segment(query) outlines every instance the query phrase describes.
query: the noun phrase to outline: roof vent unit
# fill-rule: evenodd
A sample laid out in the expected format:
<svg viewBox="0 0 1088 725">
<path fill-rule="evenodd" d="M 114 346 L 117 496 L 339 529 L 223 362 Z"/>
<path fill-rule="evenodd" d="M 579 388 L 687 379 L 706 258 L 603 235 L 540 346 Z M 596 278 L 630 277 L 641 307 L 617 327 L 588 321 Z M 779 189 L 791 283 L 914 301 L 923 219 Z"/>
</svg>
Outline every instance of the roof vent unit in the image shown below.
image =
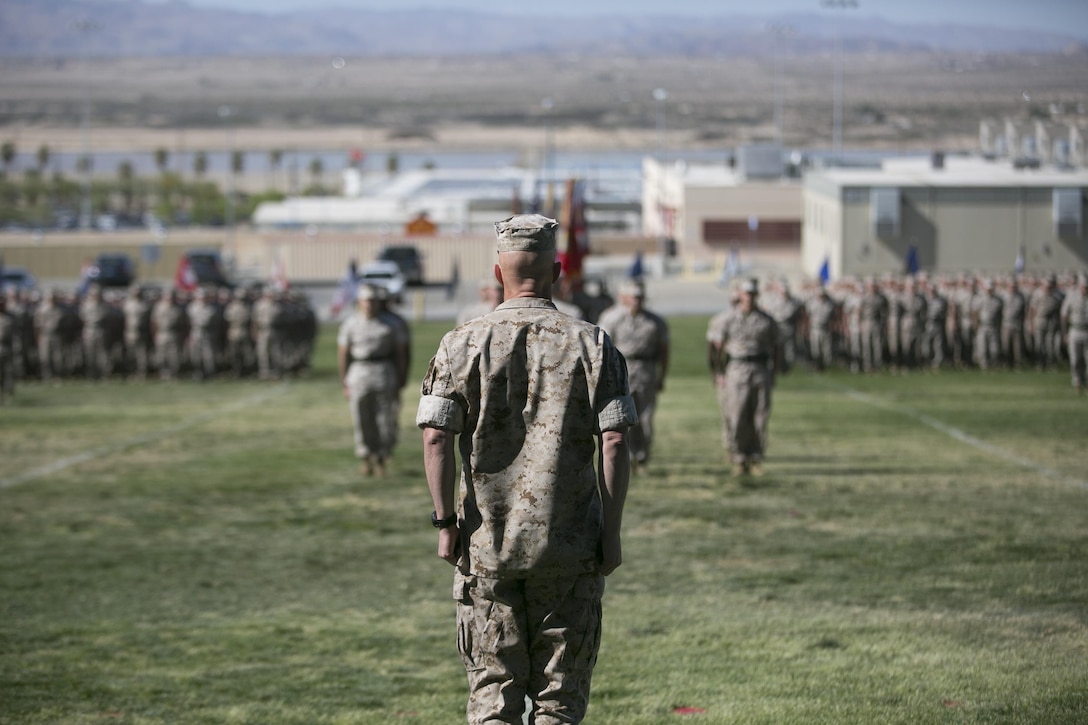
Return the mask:
<svg viewBox="0 0 1088 725">
<path fill-rule="evenodd" d="M 1078 240 L 1082 237 L 1083 223 L 1083 205 L 1081 188 L 1055 188 L 1053 192 L 1053 215 L 1056 238 L 1068 240 Z"/>
<path fill-rule="evenodd" d="M 737 152 L 737 172 L 743 179 L 776 179 L 782 177 L 784 169 L 784 159 L 781 145 L 775 143 L 771 144 L 757 144 L 738 147 Z"/>
<path fill-rule="evenodd" d="M 874 237 L 882 239 L 894 239 L 899 237 L 900 233 L 901 202 L 899 188 L 877 187 L 871 189 L 870 202 L 872 233 Z"/>
</svg>

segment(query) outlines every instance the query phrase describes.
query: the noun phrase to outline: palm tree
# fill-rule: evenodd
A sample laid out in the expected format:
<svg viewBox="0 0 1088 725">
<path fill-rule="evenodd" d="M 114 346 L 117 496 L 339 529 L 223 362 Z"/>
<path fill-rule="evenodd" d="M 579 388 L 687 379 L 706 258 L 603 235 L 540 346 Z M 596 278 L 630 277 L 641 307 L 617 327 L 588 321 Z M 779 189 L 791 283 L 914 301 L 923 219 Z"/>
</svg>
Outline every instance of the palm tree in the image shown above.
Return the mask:
<svg viewBox="0 0 1088 725">
<path fill-rule="evenodd" d="M 165 173 L 168 165 L 169 153 L 167 149 L 159 146 L 154 152 L 154 158 L 156 166 L 160 173 L 160 175 Z"/>
<path fill-rule="evenodd" d="M 309 170 L 312 177 L 314 185 L 320 186 L 321 177 L 323 173 L 323 163 L 319 157 L 315 157 L 310 161 Z"/>
<path fill-rule="evenodd" d="M 118 173 L 123 204 L 123 211 L 126 218 L 130 216 L 132 210 L 134 193 L 134 172 L 132 163 L 126 159 L 120 163 L 118 167 Z"/>
<path fill-rule="evenodd" d="M 207 170 L 208 162 L 206 153 L 203 151 L 197 151 L 194 157 L 193 165 L 194 164 L 193 170 L 198 179 L 202 179 Z"/>
<path fill-rule="evenodd" d="M 276 185 L 275 182 L 283 157 L 283 151 L 277 148 L 270 151 L 269 154 L 269 165 L 271 172 L 272 181 L 269 185 L 270 189 Z"/>
<path fill-rule="evenodd" d="M 50 148 L 44 144 L 39 147 L 37 154 L 37 162 L 39 171 L 43 176 L 50 159 Z"/>
<path fill-rule="evenodd" d="M 5 177 L 7 172 L 16 155 L 16 148 L 14 142 L 6 141 L 0 147 L 0 159 L 3 163 Z"/>
</svg>

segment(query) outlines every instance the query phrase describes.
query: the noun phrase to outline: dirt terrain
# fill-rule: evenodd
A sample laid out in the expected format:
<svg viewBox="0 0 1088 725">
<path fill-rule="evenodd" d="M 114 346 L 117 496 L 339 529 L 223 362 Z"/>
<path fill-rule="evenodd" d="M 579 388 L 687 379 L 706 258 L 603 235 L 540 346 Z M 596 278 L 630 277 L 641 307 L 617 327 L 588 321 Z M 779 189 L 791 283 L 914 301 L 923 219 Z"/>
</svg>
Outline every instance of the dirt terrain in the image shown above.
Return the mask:
<svg viewBox="0 0 1088 725">
<path fill-rule="evenodd" d="M 0 140 L 13 140 L 20 149 L 80 149 L 84 103 L 95 149 L 139 151 L 160 148 L 222 146 L 225 129 L 233 129 L 235 145 L 242 149 L 361 147 L 369 149 L 499 150 L 537 147 L 548 132 L 558 148 L 575 149 L 719 148 L 774 138 L 776 97 L 781 103 L 783 140 L 787 146 L 829 147 L 832 140 L 834 57 L 829 55 L 781 57 L 777 74 L 773 59 L 516 57 L 405 59 L 341 58 L 181 58 L 0 61 Z M 979 122 L 984 117 L 1084 122 L 1088 117 L 1088 55 L 1005 55 L 849 54 L 843 57 L 843 146 L 849 148 L 970 150 L 976 148 Z"/>
</svg>

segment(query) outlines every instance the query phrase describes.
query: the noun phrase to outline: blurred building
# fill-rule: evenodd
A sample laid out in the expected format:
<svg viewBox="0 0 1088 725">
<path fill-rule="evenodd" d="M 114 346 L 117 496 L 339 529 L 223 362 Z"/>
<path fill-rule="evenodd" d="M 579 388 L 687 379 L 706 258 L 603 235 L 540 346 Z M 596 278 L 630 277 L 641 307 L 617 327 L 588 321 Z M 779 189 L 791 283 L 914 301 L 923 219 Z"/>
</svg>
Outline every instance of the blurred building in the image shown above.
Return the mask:
<svg viewBox="0 0 1088 725">
<path fill-rule="evenodd" d="M 1051 165 L 1025 166 L 1008 159 L 945 156 L 938 153 L 927 159 L 899 159 L 885 161 L 880 169 L 827 168 L 812 171 L 805 175 L 803 196 L 804 216 L 802 263 L 805 274 L 816 278 L 825 264 L 832 277 L 908 271 L 912 268 L 941 272 L 1011 272 L 1019 266 L 1029 271 L 1088 267 L 1088 239 L 1084 225 L 1088 171 Z"/>
<path fill-rule="evenodd" d="M 803 223 L 802 184 L 795 168 L 790 174 L 781 147 L 775 144 L 739 147 L 731 164 L 725 158 L 719 165 L 693 164 L 682 161 L 670 163 L 647 157 L 643 163 L 643 234 L 661 239 L 668 252 L 673 250 L 693 268 L 719 266 L 729 256 L 740 257 L 746 266 L 789 266 L 799 259 Z"/>
<path fill-rule="evenodd" d="M 255 211 L 252 222 L 260 230 L 311 229 L 368 233 L 400 233 L 423 214 L 435 226 L 431 233 L 448 234 L 492 233 L 494 221 L 517 212 L 537 211 L 555 216 L 559 213 L 560 198 L 567 175 L 559 168 L 553 176 L 544 178 L 539 172 L 520 168 L 476 169 L 422 169 L 394 174 L 378 173 L 363 175 L 355 169 L 346 169 L 342 195 L 319 197 L 296 196 L 277 202 L 264 202 Z M 641 224 L 638 170 L 603 169 L 595 172 L 586 185 L 586 202 L 594 231 L 637 232 Z"/>
</svg>

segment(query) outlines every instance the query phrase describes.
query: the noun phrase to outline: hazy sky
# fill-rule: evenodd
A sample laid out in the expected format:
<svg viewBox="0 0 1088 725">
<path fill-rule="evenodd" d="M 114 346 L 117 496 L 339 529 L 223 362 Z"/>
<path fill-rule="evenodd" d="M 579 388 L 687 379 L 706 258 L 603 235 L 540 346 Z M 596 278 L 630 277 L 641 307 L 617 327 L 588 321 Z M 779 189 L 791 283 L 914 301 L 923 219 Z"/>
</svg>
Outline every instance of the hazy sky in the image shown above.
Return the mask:
<svg viewBox="0 0 1088 725">
<path fill-rule="evenodd" d="M 723 15 L 735 13 L 762 15 L 789 12 L 833 12 L 822 8 L 822 0 L 757 0 L 753 2 L 731 2 L 724 0 L 554 0 L 542 5 L 519 5 L 493 0 L 183 0 L 193 5 L 214 6 L 257 12 L 275 12 L 335 5 L 384 10 L 435 7 L 524 14 L 580 15 L 593 14 L 652 14 Z M 891 20 L 919 23 L 968 23 L 1051 31 L 1088 39 L 1088 0 L 857 0 L 858 8 L 849 12 L 882 17 Z"/>
</svg>

